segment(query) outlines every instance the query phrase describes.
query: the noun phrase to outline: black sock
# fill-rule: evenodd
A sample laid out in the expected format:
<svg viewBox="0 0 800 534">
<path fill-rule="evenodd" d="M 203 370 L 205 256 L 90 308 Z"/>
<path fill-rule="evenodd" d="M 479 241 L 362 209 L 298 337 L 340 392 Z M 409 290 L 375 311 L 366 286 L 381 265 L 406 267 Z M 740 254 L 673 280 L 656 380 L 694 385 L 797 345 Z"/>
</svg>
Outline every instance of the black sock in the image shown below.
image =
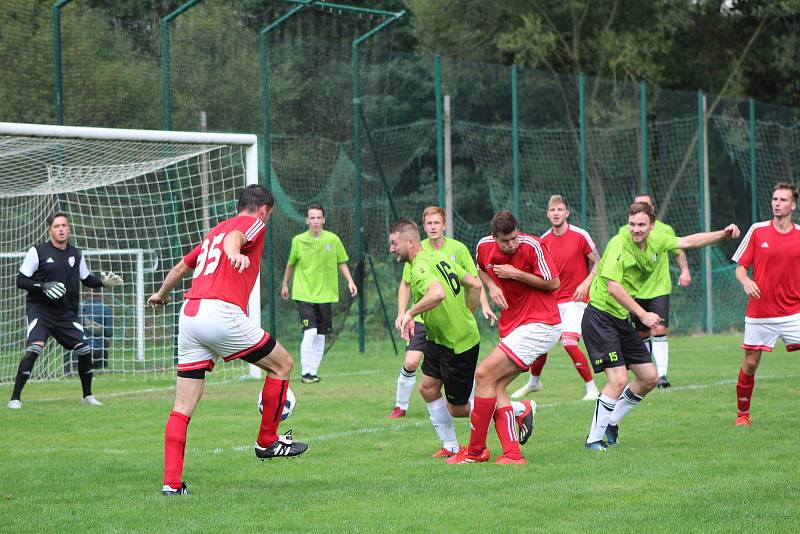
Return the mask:
<svg viewBox="0 0 800 534">
<path fill-rule="evenodd" d="M 93 368 L 92 364 L 91 353 L 87 352 L 87 353 L 78 355 L 78 365 L 79 375 L 83 391 L 83 396 L 86 397 L 92 394 L 91 387 L 93 375 Z"/>
<path fill-rule="evenodd" d="M 31 375 L 36 360 L 42 351 L 41 346 L 38 350 L 33 350 L 29 347 L 19 365 L 11 398 L 11 400 L 20 400 L 21 392 Z"/>
</svg>

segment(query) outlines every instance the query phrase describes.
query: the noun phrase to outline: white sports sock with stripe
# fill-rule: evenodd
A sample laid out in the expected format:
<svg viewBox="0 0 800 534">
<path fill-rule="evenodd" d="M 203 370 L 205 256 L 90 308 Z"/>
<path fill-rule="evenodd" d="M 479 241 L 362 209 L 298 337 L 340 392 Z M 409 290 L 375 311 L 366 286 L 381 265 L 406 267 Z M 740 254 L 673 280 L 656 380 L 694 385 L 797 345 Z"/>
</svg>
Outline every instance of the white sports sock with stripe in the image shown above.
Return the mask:
<svg viewBox="0 0 800 534">
<path fill-rule="evenodd" d="M 616 399 L 613 399 L 602 393 L 596 401 L 596 408 L 593 417 L 589 433 L 585 443 L 593 443 L 604 439 L 606 429 L 616 404 Z"/>
<path fill-rule="evenodd" d="M 668 338 L 665 334 L 664 336 L 652 336 L 652 348 L 651 353 L 656 366 L 659 377 L 667 375 L 669 358 Z"/>
<path fill-rule="evenodd" d="M 436 432 L 443 444 L 443 448 L 450 450 L 452 452 L 458 452 L 459 448 L 455 430 L 451 416 L 447 408 L 447 400 L 443 397 L 427 404 L 428 409 L 431 422 Z"/>
<path fill-rule="evenodd" d="M 317 328 L 312 328 L 304 331 L 300 347 L 301 367 L 301 375 L 314 374 L 311 370 L 314 358 L 314 340 L 317 334 Z"/>
</svg>

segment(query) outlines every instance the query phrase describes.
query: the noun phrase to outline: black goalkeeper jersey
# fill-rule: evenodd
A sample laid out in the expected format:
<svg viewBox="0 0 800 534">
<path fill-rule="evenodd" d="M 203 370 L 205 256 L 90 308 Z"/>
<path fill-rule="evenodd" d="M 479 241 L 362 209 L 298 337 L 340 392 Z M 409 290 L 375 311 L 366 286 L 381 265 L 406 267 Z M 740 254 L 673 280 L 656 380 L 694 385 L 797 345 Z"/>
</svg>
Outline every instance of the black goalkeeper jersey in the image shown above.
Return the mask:
<svg viewBox="0 0 800 534">
<path fill-rule="evenodd" d="M 29 277 L 36 284 L 42 285 L 46 282 L 62 282 L 66 288 L 66 293 L 61 299 L 53 300 L 46 296 L 40 287 L 36 287 L 28 291 L 26 302 L 29 310 L 33 305 L 36 309 L 55 314 L 61 314 L 68 313 L 77 315 L 79 307 L 80 295 L 80 281 L 91 275 L 87 267 L 81 251 L 72 245 L 68 245 L 66 249 L 60 250 L 49 241 L 32 247 L 20 268 L 20 274 Z"/>
</svg>

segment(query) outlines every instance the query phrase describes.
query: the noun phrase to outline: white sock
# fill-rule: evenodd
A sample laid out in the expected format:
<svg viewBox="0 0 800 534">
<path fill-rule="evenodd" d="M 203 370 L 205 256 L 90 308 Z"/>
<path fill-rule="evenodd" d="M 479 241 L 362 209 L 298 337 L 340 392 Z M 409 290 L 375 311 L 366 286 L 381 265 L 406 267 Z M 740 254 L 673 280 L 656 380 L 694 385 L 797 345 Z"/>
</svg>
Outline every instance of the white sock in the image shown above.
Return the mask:
<svg viewBox="0 0 800 534">
<path fill-rule="evenodd" d="M 520 416 L 525 412 L 526 408 L 524 404 L 522 402 L 518 401 L 510 401 L 514 416 L 516 417 Z"/>
<path fill-rule="evenodd" d="M 596 402 L 596 408 L 593 417 L 589 433 L 585 443 L 593 443 L 604 439 L 606 429 L 609 423 L 612 412 L 615 410 L 616 400 L 609 397 L 601 393 Z"/>
<path fill-rule="evenodd" d="M 317 334 L 317 328 L 312 328 L 304 331 L 300 347 L 301 367 L 301 375 L 314 374 L 311 370 L 314 358 L 313 349 L 314 340 Z"/>
<path fill-rule="evenodd" d="M 597 391 L 597 388 L 595 383 L 593 379 L 591 379 L 587 382 L 585 382 L 586 391 L 588 392 Z"/>
<path fill-rule="evenodd" d="M 416 380 L 416 371 L 408 371 L 402 366 L 397 382 L 396 406 L 404 410 L 408 409 L 409 402 Z"/>
<path fill-rule="evenodd" d="M 458 452 L 459 447 L 452 418 L 447 408 L 447 402 L 444 397 L 440 398 L 427 404 L 428 409 L 431 422 L 439 438 L 443 444 L 443 448 L 450 450 L 452 452 Z"/>
<path fill-rule="evenodd" d="M 652 349 L 651 353 L 657 368 L 657 372 L 659 377 L 667 375 L 669 357 L 668 348 L 668 338 L 665 334 L 664 336 L 652 336 Z"/>
<path fill-rule="evenodd" d="M 623 418 L 629 413 L 631 409 L 639 404 L 644 399 L 632 392 L 629 385 L 625 387 L 625 388 L 622 394 L 618 400 L 611 416 L 608 424 L 614 425 L 618 425 Z"/>
<path fill-rule="evenodd" d="M 540 376 L 529 375 L 528 384 L 526 384 L 530 387 L 537 387 L 540 381 Z"/>
<path fill-rule="evenodd" d="M 325 334 L 317 334 L 314 338 L 314 340 L 311 345 L 311 365 L 307 366 L 311 369 L 311 374 L 314 375 L 319 371 L 319 367 L 322 362 L 322 357 L 325 353 Z"/>
</svg>

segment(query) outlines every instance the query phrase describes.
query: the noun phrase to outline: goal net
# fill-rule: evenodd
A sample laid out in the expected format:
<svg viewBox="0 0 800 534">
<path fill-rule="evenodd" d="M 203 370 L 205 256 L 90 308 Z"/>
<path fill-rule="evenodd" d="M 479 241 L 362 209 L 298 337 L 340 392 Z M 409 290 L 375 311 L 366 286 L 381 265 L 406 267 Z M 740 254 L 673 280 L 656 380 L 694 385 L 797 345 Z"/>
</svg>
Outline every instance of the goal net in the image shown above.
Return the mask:
<svg viewBox="0 0 800 534">
<path fill-rule="evenodd" d="M 145 306 L 146 299 L 162 282 L 167 272 L 217 223 L 235 214 L 239 191 L 247 184 L 258 182 L 256 136 L 248 135 L 106 129 L 0 123 L 0 304 L 0 382 L 13 381 L 26 344 L 25 291 L 16 288 L 16 277 L 26 252 L 31 246 L 49 240 L 45 218 L 54 211 L 63 211 L 70 217 L 71 243 L 82 250 L 92 272 L 111 271 L 124 277 L 124 286 L 96 293 L 82 287 L 80 317 L 93 344 L 97 370 L 154 375 L 174 371 L 177 342 L 177 320 L 183 292 L 188 290 L 190 279 L 174 289 L 171 304 L 154 312 Z M 56 379 L 73 372 L 72 355 L 51 338 L 34 368 L 34 379 Z M 260 322 L 259 287 L 257 283 L 250 302 L 250 318 Z M 241 375 L 246 370 L 243 362 L 218 367 L 223 374 Z"/>
</svg>

